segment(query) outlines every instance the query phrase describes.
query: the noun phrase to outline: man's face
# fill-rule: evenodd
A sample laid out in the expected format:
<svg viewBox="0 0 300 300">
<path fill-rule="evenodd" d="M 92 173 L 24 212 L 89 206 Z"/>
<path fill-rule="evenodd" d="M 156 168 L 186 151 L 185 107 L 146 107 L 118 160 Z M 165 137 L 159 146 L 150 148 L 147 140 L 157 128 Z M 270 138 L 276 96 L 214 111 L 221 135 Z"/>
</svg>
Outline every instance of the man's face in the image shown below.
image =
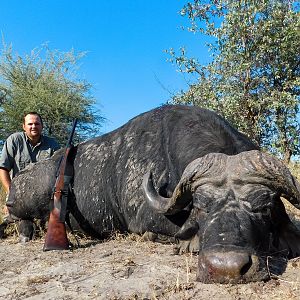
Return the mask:
<svg viewBox="0 0 300 300">
<path fill-rule="evenodd" d="M 26 115 L 24 120 L 23 127 L 24 130 L 29 139 L 33 140 L 37 140 L 40 138 L 42 131 L 42 126 L 41 121 L 38 115 L 35 115 L 30 114 Z"/>
</svg>

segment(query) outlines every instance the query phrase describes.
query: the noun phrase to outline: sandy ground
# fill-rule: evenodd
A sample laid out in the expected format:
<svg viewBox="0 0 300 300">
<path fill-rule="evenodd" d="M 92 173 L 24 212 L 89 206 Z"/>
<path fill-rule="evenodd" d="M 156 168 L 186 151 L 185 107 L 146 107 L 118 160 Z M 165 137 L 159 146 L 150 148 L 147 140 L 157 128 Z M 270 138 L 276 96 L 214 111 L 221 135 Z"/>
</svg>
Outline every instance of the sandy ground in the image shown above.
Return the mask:
<svg viewBox="0 0 300 300">
<path fill-rule="evenodd" d="M 207 284 L 200 283 L 195 281 L 196 275 L 197 257 L 189 254 L 183 255 L 173 255 L 173 245 L 141 241 L 140 237 L 132 234 L 126 237 L 119 235 L 107 242 L 98 242 L 85 239 L 81 239 L 81 247 L 70 251 L 42 251 L 44 239 L 38 239 L 25 244 L 17 244 L 17 239 L 13 237 L 0 241 L 0 259 L 1 263 L 0 280 L 0 299 L 140 299 L 300 299 L 300 258 L 289 261 L 287 268 L 284 274 L 265 283 L 261 282 L 235 285 Z"/>
</svg>

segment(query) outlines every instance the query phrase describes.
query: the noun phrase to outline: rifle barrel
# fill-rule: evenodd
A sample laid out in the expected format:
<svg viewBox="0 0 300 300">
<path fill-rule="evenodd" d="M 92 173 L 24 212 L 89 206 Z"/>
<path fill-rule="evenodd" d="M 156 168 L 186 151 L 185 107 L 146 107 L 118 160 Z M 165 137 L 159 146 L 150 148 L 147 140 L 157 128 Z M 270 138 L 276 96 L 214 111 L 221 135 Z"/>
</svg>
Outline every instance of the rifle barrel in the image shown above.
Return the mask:
<svg viewBox="0 0 300 300">
<path fill-rule="evenodd" d="M 72 142 L 75 130 L 77 123 L 77 119 L 76 117 L 73 121 L 72 129 L 70 134 L 69 137 L 67 144 L 67 148 L 70 147 L 70 146 Z"/>
</svg>

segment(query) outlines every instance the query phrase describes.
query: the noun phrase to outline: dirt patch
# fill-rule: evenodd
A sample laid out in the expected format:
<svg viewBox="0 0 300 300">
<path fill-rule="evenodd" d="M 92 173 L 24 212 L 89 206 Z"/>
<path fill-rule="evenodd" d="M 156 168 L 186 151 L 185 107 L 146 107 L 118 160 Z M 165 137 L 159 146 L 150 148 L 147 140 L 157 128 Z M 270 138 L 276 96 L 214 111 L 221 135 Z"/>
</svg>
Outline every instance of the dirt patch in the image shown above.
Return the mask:
<svg viewBox="0 0 300 300">
<path fill-rule="evenodd" d="M 286 271 L 282 276 L 265 283 L 261 282 L 236 285 L 206 284 L 195 282 L 196 275 L 197 257 L 189 254 L 179 256 L 173 254 L 173 245 L 148 242 L 142 242 L 135 234 L 128 237 L 116 239 L 104 242 L 98 242 L 85 239 L 81 239 L 81 248 L 70 251 L 55 251 L 43 252 L 43 238 L 24 244 L 17 243 L 15 237 L 0 241 L 0 260 L 1 264 L 0 279 L 0 299 L 131 299 L 286 299 L 300 299 L 300 258 L 289 261 Z"/>
</svg>

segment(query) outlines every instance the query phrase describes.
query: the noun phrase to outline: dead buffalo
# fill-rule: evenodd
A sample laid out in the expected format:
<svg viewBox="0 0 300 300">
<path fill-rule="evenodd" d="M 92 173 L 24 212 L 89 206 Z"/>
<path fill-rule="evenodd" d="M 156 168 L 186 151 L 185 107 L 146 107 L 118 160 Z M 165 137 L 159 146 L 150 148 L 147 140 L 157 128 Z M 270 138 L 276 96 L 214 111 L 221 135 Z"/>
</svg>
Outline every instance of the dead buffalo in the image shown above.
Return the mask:
<svg viewBox="0 0 300 300">
<path fill-rule="evenodd" d="M 179 250 L 199 251 L 198 279 L 204 282 L 244 282 L 267 279 L 269 262 L 267 258 L 276 256 L 293 257 L 300 255 L 300 233 L 290 220 L 280 199 L 281 195 L 296 206 L 300 204 L 300 195 L 298 183 L 288 170 L 279 160 L 258 150 L 252 142 L 233 128 L 223 119 L 213 112 L 201 108 L 185 106 L 163 106 L 132 119 L 122 127 L 112 132 L 80 144 L 73 150 L 74 172 L 73 195 L 69 200 L 70 212 L 82 230 L 91 235 L 102 238 L 114 231 L 132 232 L 142 234 L 146 232 L 173 237 L 179 241 Z M 61 151 L 48 160 L 36 164 L 24 170 L 13 180 L 9 198 L 10 212 L 23 219 L 42 218 L 49 214 L 49 202 L 55 180 L 55 174 Z"/>
</svg>

